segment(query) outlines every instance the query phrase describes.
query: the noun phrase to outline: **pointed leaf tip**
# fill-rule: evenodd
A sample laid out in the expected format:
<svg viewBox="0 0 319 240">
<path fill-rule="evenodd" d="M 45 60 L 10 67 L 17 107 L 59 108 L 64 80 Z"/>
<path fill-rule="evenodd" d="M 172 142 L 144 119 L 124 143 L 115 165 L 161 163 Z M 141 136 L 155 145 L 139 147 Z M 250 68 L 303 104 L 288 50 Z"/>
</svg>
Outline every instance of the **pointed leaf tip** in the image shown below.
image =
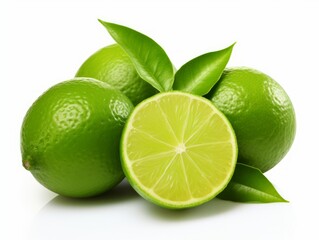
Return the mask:
<svg viewBox="0 0 319 240">
<path fill-rule="evenodd" d="M 173 88 L 175 90 L 179 90 L 203 96 L 203 95 L 207 94 L 220 78 L 230 58 L 232 50 L 236 42 L 226 48 L 215 52 L 206 53 L 191 60 L 182 66 L 176 73 Z"/>
<path fill-rule="evenodd" d="M 222 199 L 227 200 L 238 202 L 257 202 L 261 203 L 280 202 L 289 202 L 280 195 L 272 184 L 262 173 L 259 169 L 243 164 L 238 163 L 236 167 L 235 172 L 231 180 L 225 189 L 217 196 Z"/>
</svg>

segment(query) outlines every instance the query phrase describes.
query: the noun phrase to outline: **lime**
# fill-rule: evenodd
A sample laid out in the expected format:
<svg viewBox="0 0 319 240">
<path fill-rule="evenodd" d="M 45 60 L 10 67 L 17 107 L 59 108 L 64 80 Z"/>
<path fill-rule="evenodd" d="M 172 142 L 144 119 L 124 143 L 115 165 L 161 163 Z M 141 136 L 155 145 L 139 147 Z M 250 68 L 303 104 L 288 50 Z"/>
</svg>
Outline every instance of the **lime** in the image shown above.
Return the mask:
<svg viewBox="0 0 319 240">
<path fill-rule="evenodd" d="M 89 77 L 97 79 L 106 82 L 124 93 L 132 102 L 135 105 L 141 101 L 157 93 L 157 90 L 144 80 L 140 78 L 135 68 L 128 55 L 122 49 L 118 44 L 114 44 L 103 48 L 97 51 L 84 62 L 76 74 L 77 77 Z"/>
<path fill-rule="evenodd" d="M 43 186 L 61 195 L 73 197 L 87 197 L 100 194 L 111 188 L 121 181 L 124 176 L 121 166 L 119 155 L 119 148 L 120 138 L 124 124 L 133 107 L 132 103 L 124 94 L 105 83 L 97 80 L 81 78 L 67 81 L 57 84 L 48 90 L 33 103 L 26 115 L 23 122 L 21 132 L 21 147 L 23 164 Z"/>
<path fill-rule="evenodd" d="M 237 137 L 239 153 L 238 154 L 238 161 L 252 166 L 258 168 L 263 172 L 265 172 L 273 167 L 285 156 L 292 144 L 294 139 L 296 126 L 295 115 L 292 103 L 284 89 L 275 81 L 272 78 L 261 72 L 250 68 L 237 67 L 228 69 L 224 72 L 218 83 L 214 87 L 207 97 L 212 100 L 216 107 L 224 113 L 231 123 L 235 131 Z"/>
<path fill-rule="evenodd" d="M 236 137 L 230 124 L 223 114 L 207 99 L 182 92 L 174 92 L 161 93 L 143 101 L 134 109 L 127 122 L 124 129 L 121 142 L 121 157 L 123 170 L 128 180 L 133 187 L 141 196 L 162 207 L 178 209 L 191 207 L 199 205 L 211 199 L 224 189 L 232 176 L 237 158 L 237 148 Z"/>
</svg>

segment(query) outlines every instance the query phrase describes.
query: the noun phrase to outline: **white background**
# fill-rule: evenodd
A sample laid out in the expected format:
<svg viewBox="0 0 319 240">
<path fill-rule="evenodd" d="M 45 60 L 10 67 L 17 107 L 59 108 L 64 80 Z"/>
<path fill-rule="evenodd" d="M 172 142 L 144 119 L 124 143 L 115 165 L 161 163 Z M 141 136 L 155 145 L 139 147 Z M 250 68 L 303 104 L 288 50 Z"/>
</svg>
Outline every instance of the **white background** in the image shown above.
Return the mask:
<svg viewBox="0 0 319 240">
<path fill-rule="evenodd" d="M 270 0 L 262 1 L 164 0 L 160 1 L 98 0 L 48 1 L 16 0 L 0 2 L 0 65 L 1 97 L 0 138 L 1 142 L 0 189 L 0 239 L 155 239 L 232 239 L 319 239 L 318 226 L 319 207 L 318 200 L 318 173 L 319 161 L 318 152 L 319 120 L 318 116 L 319 22 L 319 1 Z M 140 197 L 125 183 L 103 197 L 92 200 L 71 200 L 60 197 L 44 188 L 22 167 L 19 146 L 20 127 L 25 113 L 34 100 L 49 87 L 59 82 L 73 77 L 77 69 L 86 58 L 98 49 L 113 42 L 103 27 L 98 23 L 97 18 L 129 26 L 152 37 L 165 49 L 176 67 L 201 54 L 223 48 L 237 41 L 228 66 L 250 66 L 265 72 L 278 81 L 290 96 L 296 110 L 297 122 L 297 135 L 291 150 L 278 166 L 266 173 L 278 190 L 291 203 L 255 204 L 243 204 L 214 200 L 200 207 L 184 211 L 169 211 L 150 204 Z"/>
</svg>

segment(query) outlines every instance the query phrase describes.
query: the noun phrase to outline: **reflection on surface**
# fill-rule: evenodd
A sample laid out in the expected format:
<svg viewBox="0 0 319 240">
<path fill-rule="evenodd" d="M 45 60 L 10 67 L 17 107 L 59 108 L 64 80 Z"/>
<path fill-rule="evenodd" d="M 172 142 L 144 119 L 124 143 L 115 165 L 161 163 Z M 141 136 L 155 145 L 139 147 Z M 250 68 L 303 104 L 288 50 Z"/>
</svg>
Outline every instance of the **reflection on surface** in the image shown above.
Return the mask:
<svg viewBox="0 0 319 240">
<path fill-rule="evenodd" d="M 242 230 L 250 226 L 250 233 L 264 231 L 262 226 L 271 221 L 275 228 L 271 231 L 280 231 L 290 217 L 288 213 L 289 204 L 244 204 L 236 203 L 215 199 L 199 207 L 185 210 L 170 210 L 161 208 L 148 202 L 139 196 L 130 186 L 125 180 L 121 184 L 109 192 L 99 197 L 88 199 L 71 199 L 58 196 L 51 200 L 35 217 L 31 231 L 30 239 L 34 240 L 53 239 L 61 240 L 66 239 L 131 239 L 167 239 L 170 235 L 169 239 L 198 239 L 199 236 L 219 236 L 223 238 L 228 235 L 233 237 L 232 232 Z"/>
<path fill-rule="evenodd" d="M 31 230 L 31 234 L 30 239 L 42 240 L 45 239 L 56 239 L 60 240 L 65 239 L 91 239 L 94 235 L 99 235 L 107 237 L 107 233 L 115 231 L 118 226 L 123 225 L 123 216 L 130 211 L 132 205 L 139 201 L 139 196 L 130 186 L 126 181 L 124 181 L 109 192 L 97 197 L 86 199 L 74 199 L 57 196 L 44 206 L 34 219 L 33 226 Z"/>
<path fill-rule="evenodd" d="M 117 186 L 115 188 L 100 196 L 96 197 L 80 199 L 63 197 L 64 196 L 58 196 L 51 200 L 45 207 L 68 208 L 88 208 L 93 207 L 91 208 L 105 207 L 109 206 L 130 200 L 138 197 L 138 194 L 134 191 L 126 180 L 124 180 Z"/>
</svg>

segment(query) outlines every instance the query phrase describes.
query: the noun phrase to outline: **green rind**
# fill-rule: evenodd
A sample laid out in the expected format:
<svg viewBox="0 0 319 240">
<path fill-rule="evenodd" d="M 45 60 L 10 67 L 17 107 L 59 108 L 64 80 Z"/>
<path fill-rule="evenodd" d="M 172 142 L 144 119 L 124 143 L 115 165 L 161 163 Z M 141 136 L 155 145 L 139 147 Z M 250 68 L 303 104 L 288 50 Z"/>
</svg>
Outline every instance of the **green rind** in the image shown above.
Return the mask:
<svg viewBox="0 0 319 240">
<path fill-rule="evenodd" d="M 226 69 L 220 79 L 210 92 L 205 97 L 211 100 L 220 111 L 222 111 L 231 123 L 236 133 L 239 149 L 238 162 L 240 162 L 257 168 L 264 172 L 266 172 L 277 165 L 286 155 L 291 147 L 295 138 L 296 130 L 296 117 L 294 108 L 292 102 L 287 93 L 278 82 L 266 74 L 258 70 L 247 67 L 232 67 Z"/>
<path fill-rule="evenodd" d="M 20 138 L 22 162 L 25 168 L 30 171 L 37 181 L 48 189 L 61 195 L 76 198 L 83 198 L 97 196 L 109 190 L 119 183 L 125 177 L 121 167 L 119 152 L 113 150 L 119 148 L 121 134 L 126 120 L 133 107 L 131 101 L 123 94 L 106 83 L 90 78 L 74 78 L 57 84 L 51 87 L 38 98 L 27 111 L 21 127 Z"/>
<path fill-rule="evenodd" d="M 131 100 L 134 105 L 136 105 L 143 100 L 159 92 L 140 77 L 137 72 L 130 58 L 122 48 L 117 44 L 113 44 L 108 46 L 107 46 L 100 49 L 91 55 L 85 60 L 77 71 L 75 77 L 87 77 L 94 78 L 101 81 L 109 84 L 123 93 Z"/>
<path fill-rule="evenodd" d="M 234 173 L 237 160 L 238 152 L 237 141 L 235 133 L 230 123 L 223 113 L 218 110 L 211 101 L 205 98 L 191 94 L 179 91 L 172 91 L 170 92 L 159 93 L 145 100 L 138 104 L 130 115 L 124 127 L 122 134 L 120 145 L 120 155 L 123 171 L 127 179 L 136 192 L 145 199 L 159 206 L 170 209 L 181 209 L 190 208 L 201 205 L 209 201 L 214 198 L 226 188 Z M 167 94 L 177 93 L 183 95 L 188 95 L 193 98 L 200 98 L 202 101 L 207 103 L 214 108 L 214 109 L 225 122 L 227 122 L 235 143 L 234 154 L 235 158 L 234 159 L 234 165 L 230 173 L 228 178 L 223 186 L 215 192 L 204 199 L 199 201 L 195 201 L 191 203 L 187 204 L 173 204 L 159 200 L 154 196 L 148 193 L 147 190 L 142 188 L 133 178 L 125 161 L 126 157 L 124 149 L 127 145 L 125 135 L 132 119 L 133 119 L 136 112 L 141 108 L 148 102 L 152 101 L 160 96 L 167 95 Z"/>
</svg>

